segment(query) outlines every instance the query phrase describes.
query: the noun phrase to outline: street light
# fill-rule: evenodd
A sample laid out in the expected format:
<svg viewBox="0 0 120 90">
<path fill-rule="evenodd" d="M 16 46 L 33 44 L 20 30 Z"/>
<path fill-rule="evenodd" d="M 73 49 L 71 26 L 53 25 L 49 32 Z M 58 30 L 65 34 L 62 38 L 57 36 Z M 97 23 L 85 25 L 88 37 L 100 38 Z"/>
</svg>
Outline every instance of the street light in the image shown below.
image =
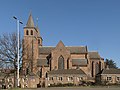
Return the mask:
<svg viewBox="0 0 120 90">
<path fill-rule="evenodd" d="M 13 16 L 13 17 L 17 22 L 17 32 L 18 38 L 18 42 L 17 47 L 18 45 L 18 50 L 17 53 L 18 51 L 17 55 L 18 53 L 17 57 L 18 55 L 17 60 L 17 86 L 19 87 L 20 86 L 19 83 L 19 23 L 22 24 L 24 24 L 20 21 L 19 20 L 17 17 Z"/>
</svg>

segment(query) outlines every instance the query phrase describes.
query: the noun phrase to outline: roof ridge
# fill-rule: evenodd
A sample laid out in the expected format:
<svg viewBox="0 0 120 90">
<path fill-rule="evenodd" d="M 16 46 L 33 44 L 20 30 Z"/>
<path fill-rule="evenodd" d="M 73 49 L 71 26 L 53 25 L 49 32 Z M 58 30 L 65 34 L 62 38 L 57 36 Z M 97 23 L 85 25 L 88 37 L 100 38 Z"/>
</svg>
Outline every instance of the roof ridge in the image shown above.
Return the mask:
<svg viewBox="0 0 120 90">
<path fill-rule="evenodd" d="M 68 47 L 87 47 L 85 46 L 65 46 Z"/>
<path fill-rule="evenodd" d="M 98 54 L 98 51 L 89 51 L 90 53 L 94 52 L 92 53 L 97 52 Z"/>
<path fill-rule="evenodd" d="M 54 46 L 41 46 L 44 47 L 56 47 Z M 40 45 L 39 47 L 41 47 Z"/>
</svg>

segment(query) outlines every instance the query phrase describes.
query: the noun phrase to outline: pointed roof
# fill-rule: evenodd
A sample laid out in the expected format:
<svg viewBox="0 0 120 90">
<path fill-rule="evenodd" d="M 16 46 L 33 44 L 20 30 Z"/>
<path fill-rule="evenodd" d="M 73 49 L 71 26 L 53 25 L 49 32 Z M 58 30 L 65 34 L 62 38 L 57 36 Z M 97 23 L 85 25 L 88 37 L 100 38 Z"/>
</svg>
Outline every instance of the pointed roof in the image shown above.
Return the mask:
<svg viewBox="0 0 120 90">
<path fill-rule="evenodd" d="M 56 47 L 65 47 L 65 46 L 61 40 L 60 40 Z"/>
<path fill-rule="evenodd" d="M 34 23 L 31 12 L 27 22 L 26 27 L 34 27 Z"/>
</svg>

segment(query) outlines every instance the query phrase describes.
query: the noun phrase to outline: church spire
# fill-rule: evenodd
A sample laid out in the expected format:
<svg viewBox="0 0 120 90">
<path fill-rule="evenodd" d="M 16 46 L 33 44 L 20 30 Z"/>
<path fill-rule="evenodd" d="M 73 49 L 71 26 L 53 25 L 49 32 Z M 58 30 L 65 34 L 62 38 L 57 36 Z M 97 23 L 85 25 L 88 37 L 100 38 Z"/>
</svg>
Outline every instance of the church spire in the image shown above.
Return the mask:
<svg viewBox="0 0 120 90">
<path fill-rule="evenodd" d="M 26 27 L 34 27 L 34 23 L 31 12 L 27 22 Z"/>
</svg>

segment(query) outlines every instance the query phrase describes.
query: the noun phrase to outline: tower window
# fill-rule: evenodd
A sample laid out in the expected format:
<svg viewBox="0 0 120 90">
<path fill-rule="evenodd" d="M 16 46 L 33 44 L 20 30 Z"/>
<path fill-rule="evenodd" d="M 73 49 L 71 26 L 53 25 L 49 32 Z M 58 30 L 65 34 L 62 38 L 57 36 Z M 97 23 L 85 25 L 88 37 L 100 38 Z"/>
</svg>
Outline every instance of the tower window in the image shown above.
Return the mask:
<svg viewBox="0 0 120 90">
<path fill-rule="evenodd" d="M 40 44 L 40 40 L 38 38 L 38 44 Z"/>
<path fill-rule="evenodd" d="M 26 35 L 29 35 L 28 29 L 26 32 Z"/>
<path fill-rule="evenodd" d="M 31 29 L 31 35 L 33 35 L 33 31 Z"/>
</svg>

